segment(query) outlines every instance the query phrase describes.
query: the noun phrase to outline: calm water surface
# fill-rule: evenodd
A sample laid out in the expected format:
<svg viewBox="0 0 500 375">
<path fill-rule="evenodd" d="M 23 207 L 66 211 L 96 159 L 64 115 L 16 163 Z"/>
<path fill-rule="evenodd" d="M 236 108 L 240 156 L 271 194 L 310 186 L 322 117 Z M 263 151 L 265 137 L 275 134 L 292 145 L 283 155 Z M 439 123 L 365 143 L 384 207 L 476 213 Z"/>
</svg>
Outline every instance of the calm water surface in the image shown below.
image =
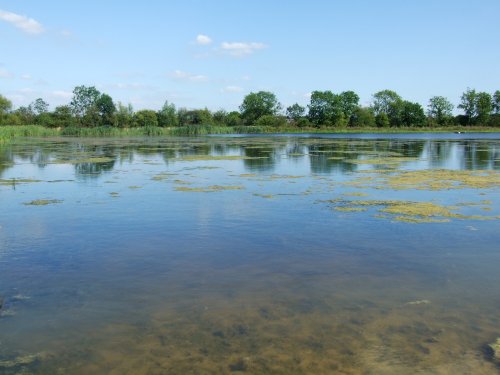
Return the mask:
<svg viewBox="0 0 500 375">
<path fill-rule="evenodd" d="M 500 374 L 487 345 L 500 337 L 500 135 L 446 135 L 432 136 L 342 137 L 318 136 L 224 137 L 128 139 L 31 139 L 0 147 L 0 297 L 3 301 L 0 318 L 0 374 L 478 374 Z M 437 218 L 444 222 L 408 223 L 385 211 L 386 204 L 365 206 L 366 211 L 350 211 L 356 200 L 428 202 L 451 209 L 460 215 Z M 460 186 L 460 180 L 447 187 L 414 186 L 401 188 L 390 181 L 393 176 L 421 171 L 463 173 L 489 177 L 487 184 Z"/>
</svg>

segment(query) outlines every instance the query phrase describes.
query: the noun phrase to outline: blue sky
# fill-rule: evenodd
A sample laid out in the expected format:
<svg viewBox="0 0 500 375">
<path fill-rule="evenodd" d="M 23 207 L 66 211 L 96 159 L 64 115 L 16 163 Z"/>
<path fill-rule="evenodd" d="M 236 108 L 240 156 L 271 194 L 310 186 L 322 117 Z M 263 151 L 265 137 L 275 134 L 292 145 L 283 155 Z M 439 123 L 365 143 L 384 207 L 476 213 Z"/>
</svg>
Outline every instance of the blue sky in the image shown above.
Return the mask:
<svg viewBox="0 0 500 375">
<path fill-rule="evenodd" d="M 417 101 L 426 107 L 429 97 L 441 94 L 457 105 L 461 94 L 468 87 L 492 93 L 500 88 L 500 0 L 464 1 L 460 0 L 380 1 L 291 0 L 287 1 L 236 0 L 104 1 L 89 0 L 73 1 L 0 0 L 0 93 L 13 101 L 15 107 L 26 105 L 41 96 L 53 106 L 70 103 L 72 89 L 78 85 L 91 85 L 124 103 L 132 103 L 135 109 L 159 109 L 167 99 L 178 107 L 236 110 L 246 94 L 261 90 L 273 91 L 285 107 L 296 102 L 306 106 L 309 93 L 315 90 L 356 91 L 364 105 L 369 105 L 373 93 L 383 89 L 392 89 L 408 100 Z"/>
</svg>

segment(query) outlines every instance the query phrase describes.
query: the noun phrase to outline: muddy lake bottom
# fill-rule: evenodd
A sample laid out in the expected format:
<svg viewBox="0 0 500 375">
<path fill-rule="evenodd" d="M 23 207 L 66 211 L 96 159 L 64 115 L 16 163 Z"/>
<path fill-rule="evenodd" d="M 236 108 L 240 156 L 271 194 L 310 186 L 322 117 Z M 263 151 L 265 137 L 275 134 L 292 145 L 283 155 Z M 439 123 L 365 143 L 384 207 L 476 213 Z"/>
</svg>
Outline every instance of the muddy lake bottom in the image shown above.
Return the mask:
<svg viewBox="0 0 500 375">
<path fill-rule="evenodd" d="M 0 148 L 0 374 L 417 374 L 500 374 L 500 362 L 492 345 L 500 336 L 500 139 L 499 134 L 336 136 L 323 135 L 180 138 L 80 139 L 72 138 L 24 139 Z"/>
</svg>

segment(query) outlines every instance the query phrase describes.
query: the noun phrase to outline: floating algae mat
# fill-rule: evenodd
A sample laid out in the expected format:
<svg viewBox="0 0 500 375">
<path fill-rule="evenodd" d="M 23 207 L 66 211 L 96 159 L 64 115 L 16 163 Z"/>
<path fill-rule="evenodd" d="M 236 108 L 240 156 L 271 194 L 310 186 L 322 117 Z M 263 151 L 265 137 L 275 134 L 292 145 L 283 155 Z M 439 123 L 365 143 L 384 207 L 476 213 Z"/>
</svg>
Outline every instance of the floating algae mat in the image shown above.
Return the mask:
<svg viewBox="0 0 500 375">
<path fill-rule="evenodd" d="M 338 211 L 351 212 L 366 211 L 368 206 L 377 207 L 382 207 L 377 211 L 387 214 L 391 214 L 391 216 L 379 215 L 376 217 L 383 218 L 387 218 L 399 221 L 417 223 L 436 222 L 434 223 L 448 222 L 453 218 L 458 219 L 481 220 L 493 220 L 500 219 L 500 216 L 469 215 L 465 215 L 455 212 L 461 206 L 473 206 L 469 203 L 463 204 L 457 204 L 453 206 L 444 206 L 431 202 L 421 202 L 390 200 L 350 200 L 336 199 L 327 201 L 328 203 L 334 204 L 333 208 Z M 473 205 L 482 205 L 486 203 L 481 203 Z"/>
<path fill-rule="evenodd" d="M 25 202 L 24 205 L 39 206 L 43 206 L 52 204 L 56 204 L 64 202 L 62 200 L 52 199 L 36 199 L 38 200 L 34 200 L 27 202 Z"/>
<path fill-rule="evenodd" d="M 500 201 L 499 173 L 500 135 L 467 133 L 430 135 L 308 135 L 100 138 L 41 138 L 16 141 L 0 147 L 0 375 L 91 374 L 236 374 L 380 374 L 485 375 L 500 374 L 498 355 L 500 275 L 499 231 Z"/>
</svg>

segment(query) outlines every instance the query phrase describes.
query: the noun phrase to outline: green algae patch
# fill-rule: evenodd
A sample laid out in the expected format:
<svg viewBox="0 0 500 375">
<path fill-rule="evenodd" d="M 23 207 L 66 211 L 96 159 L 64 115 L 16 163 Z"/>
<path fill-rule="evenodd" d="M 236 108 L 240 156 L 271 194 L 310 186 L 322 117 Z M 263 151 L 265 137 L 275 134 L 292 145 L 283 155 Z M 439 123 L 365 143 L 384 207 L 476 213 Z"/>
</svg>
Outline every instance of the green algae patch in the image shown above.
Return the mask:
<svg viewBox="0 0 500 375">
<path fill-rule="evenodd" d="M 77 159 L 63 160 L 65 159 L 55 160 L 50 163 L 53 164 L 77 164 L 92 163 L 96 164 L 101 163 L 105 163 L 114 162 L 115 160 L 114 158 L 108 157 L 90 157 L 86 158 Z"/>
<path fill-rule="evenodd" d="M 500 338 L 497 338 L 495 342 L 488 344 L 488 346 L 492 351 L 492 357 L 496 362 L 500 362 Z"/>
<path fill-rule="evenodd" d="M 42 182 L 41 180 L 31 179 L 20 179 L 15 178 L 11 179 L 0 179 L 0 185 L 10 186 L 14 186 L 17 184 L 22 184 L 33 183 Z"/>
<path fill-rule="evenodd" d="M 347 192 L 349 193 L 344 193 L 343 196 L 358 197 L 364 197 L 369 196 L 369 194 L 361 192 Z"/>
<path fill-rule="evenodd" d="M 264 198 L 269 199 L 275 198 L 275 195 L 269 194 L 264 194 L 254 193 L 253 195 L 255 196 Z"/>
<path fill-rule="evenodd" d="M 175 187 L 176 192 L 177 191 L 188 192 L 217 192 L 231 190 L 243 190 L 244 188 L 243 186 L 221 185 L 210 185 L 212 186 L 202 187 L 191 187 L 181 186 Z"/>
<path fill-rule="evenodd" d="M 337 206 L 339 207 L 334 207 L 334 210 L 344 212 L 360 212 L 365 211 L 368 209 L 365 207 L 355 207 Z"/>
<path fill-rule="evenodd" d="M 38 199 L 32 201 L 23 203 L 24 205 L 37 206 L 43 206 L 52 204 L 56 204 L 64 202 L 62 200 L 52 199 Z"/>
<path fill-rule="evenodd" d="M 430 202 L 418 202 L 394 200 L 352 200 L 335 199 L 333 200 L 325 201 L 334 205 L 333 209 L 337 211 L 349 212 L 364 211 L 370 206 L 377 207 L 382 207 L 377 210 L 382 213 L 373 217 L 409 223 L 444 223 L 449 222 L 453 219 L 484 220 L 496 220 L 500 216 L 465 215 L 453 212 L 459 208 L 456 206 L 445 206 Z"/>
<path fill-rule="evenodd" d="M 385 187 L 397 190 L 407 189 L 428 190 L 463 189 L 464 188 L 494 188 L 500 186 L 500 172 L 489 170 L 478 170 L 474 171 L 466 170 L 440 170 L 429 170 L 407 171 L 397 173 L 393 175 L 383 177 L 382 182 Z"/>
<path fill-rule="evenodd" d="M 129 189 L 134 189 L 132 190 L 137 189 L 141 189 L 142 187 L 143 186 L 131 185 L 133 186 L 128 186 Z"/>
<path fill-rule="evenodd" d="M 402 163 L 407 162 L 418 161 L 420 158 L 408 157 L 379 157 L 381 158 L 363 159 L 350 159 L 346 160 L 346 162 L 354 164 L 380 165 L 398 165 Z"/>
<path fill-rule="evenodd" d="M 229 155 L 230 156 L 218 155 L 192 155 L 188 156 L 184 156 L 176 159 L 176 160 L 181 161 L 208 161 L 237 160 L 263 159 L 267 159 L 269 157 L 254 157 L 234 155 L 233 156 Z"/>
<path fill-rule="evenodd" d="M 117 192 L 110 192 L 109 195 L 113 197 L 118 197 L 119 195 L 119 193 Z"/>
</svg>

